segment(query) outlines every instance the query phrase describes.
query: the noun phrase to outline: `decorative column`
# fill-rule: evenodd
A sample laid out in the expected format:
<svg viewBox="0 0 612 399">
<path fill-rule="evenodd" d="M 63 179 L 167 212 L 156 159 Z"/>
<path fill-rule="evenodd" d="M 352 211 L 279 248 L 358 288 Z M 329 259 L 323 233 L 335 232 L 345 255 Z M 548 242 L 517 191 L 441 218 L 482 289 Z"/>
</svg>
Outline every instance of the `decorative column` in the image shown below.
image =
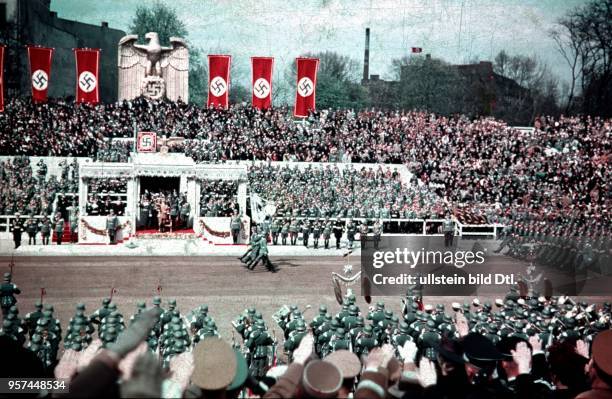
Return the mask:
<svg viewBox="0 0 612 399">
<path fill-rule="evenodd" d="M 247 209 L 246 205 L 247 197 L 247 185 L 246 181 L 240 181 L 238 185 L 237 196 L 238 203 L 239 207 L 239 210 L 242 215 L 246 215 L 246 211 Z"/>
<path fill-rule="evenodd" d="M 86 208 L 88 197 L 88 182 L 89 178 L 80 175 L 79 180 L 79 189 L 78 193 L 79 199 L 79 213 L 80 217 L 86 216 Z"/>
</svg>

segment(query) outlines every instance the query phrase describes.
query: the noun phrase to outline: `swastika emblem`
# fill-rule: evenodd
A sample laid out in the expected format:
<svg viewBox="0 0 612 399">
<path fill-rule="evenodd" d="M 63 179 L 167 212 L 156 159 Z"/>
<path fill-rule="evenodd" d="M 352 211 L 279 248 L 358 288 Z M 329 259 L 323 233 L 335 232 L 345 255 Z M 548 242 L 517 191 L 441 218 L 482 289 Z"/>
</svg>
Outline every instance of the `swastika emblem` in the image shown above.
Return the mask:
<svg viewBox="0 0 612 399">
<path fill-rule="evenodd" d="M 212 94 L 216 97 L 219 97 L 225 94 L 227 90 L 227 83 L 222 77 L 218 76 L 214 78 L 213 78 L 210 84 L 209 90 L 210 90 Z"/>
<path fill-rule="evenodd" d="M 32 79 L 32 85 L 35 90 L 41 91 L 47 89 L 48 85 L 48 76 L 46 72 L 40 69 L 33 72 L 31 79 Z"/>
<path fill-rule="evenodd" d="M 298 94 L 303 97 L 307 97 L 314 93 L 314 85 L 312 81 L 312 80 L 307 77 L 304 77 L 299 80 L 297 88 Z"/>
<path fill-rule="evenodd" d="M 89 93 L 95 90 L 97 84 L 97 80 L 94 74 L 88 71 L 83 71 L 79 76 L 78 85 L 79 83 L 79 88 L 83 91 L 87 93 Z"/>
<path fill-rule="evenodd" d="M 139 132 L 138 136 L 137 147 L 137 152 L 155 152 L 157 145 L 157 138 L 155 133 L 151 132 Z"/>
<path fill-rule="evenodd" d="M 264 78 L 260 78 L 255 81 L 255 82 L 253 86 L 253 93 L 256 97 L 260 99 L 264 99 L 268 97 L 270 93 L 270 86 L 269 82 L 265 79 Z"/>
</svg>

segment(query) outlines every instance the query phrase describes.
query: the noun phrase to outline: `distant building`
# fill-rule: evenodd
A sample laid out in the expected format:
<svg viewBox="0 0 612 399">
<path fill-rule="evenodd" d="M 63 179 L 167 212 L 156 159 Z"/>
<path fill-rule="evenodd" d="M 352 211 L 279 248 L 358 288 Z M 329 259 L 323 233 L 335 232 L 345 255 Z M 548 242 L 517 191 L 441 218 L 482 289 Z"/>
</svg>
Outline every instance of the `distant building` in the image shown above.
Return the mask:
<svg viewBox="0 0 612 399">
<path fill-rule="evenodd" d="M 52 62 L 49 95 L 55 97 L 75 96 L 75 61 L 72 48 L 82 47 L 100 48 L 100 95 L 103 102 L 116 102 L 118 85 L 117 80 L 117 43 L 126 33 L 120 30 L 109 28 L 108 23 L 102 22 L 99 26 L 59 18 L 56 12 L 50 11 L 50 0 L 0 0 L 0 41 L 8 47 L 5 62 L 5 82 L 8 96 L 18 96 L 31 94 L 30 85 L 29 67 L 25 45 L 38 45 L 55 48 Z"/>
<path fill-rule="evenodd" d="M 493 64 L 489 61 L 480 61 L 480 63 L 456 65 L 445 64 L 442 70 L 448 75 L 457 77 L 460 85 L 461 96 L 457 98 L 455 112 L 471 115 L 494 115 L 501 104 L 517 98 L 530 100 L 528 90 L 518 85 L 515 81 L 495 73 L 493 69 Z M 399 81 L 390 81 L 380 79 L 379 75 L 369 74 L 369 55 L 370 29 L 366 28 L 366 33 L 362 85 L 368 89 L 371 105 L 377 108 L 388 109 L 397 108 L 398 101 L 402 96 L 401 90 L 411 86 L 404 84 L 417 76 L 418 72 L 413 65 L 406 65 L 401 68 Z M 425 66 L 429 62 L 437 62 L 432 59 L 430 54 L 425 54 Z M 512 115 L 502 115 L 508 119 L 512 119 Z M 438 71 L 440 68 L 438 61 Z"/>
</svg>

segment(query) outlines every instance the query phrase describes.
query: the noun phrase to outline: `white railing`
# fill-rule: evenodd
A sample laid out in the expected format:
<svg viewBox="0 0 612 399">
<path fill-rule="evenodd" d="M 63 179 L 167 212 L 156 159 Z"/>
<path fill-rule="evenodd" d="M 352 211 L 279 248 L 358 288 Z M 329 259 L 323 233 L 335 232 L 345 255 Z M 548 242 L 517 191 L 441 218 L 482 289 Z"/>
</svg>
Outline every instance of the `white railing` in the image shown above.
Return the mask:
<svg viewBox="0 0 612 399">
<path fill-rule="evenodd" d="M 331 217 L 328 219 L 340 220 L 344 221 L 351 220 L 360 222 L 370 220 L 380 220 L 383 224 L 383 236 L 444 236 L 441 230 L 441 226 L 445 219 L 429 219 L 415 218 L 411 219 L 397 218 L 373 218 L 357 217 L 349 218 L 345 217 L 341 218 L 335 218 Z M 505 225 L 497 224 L 483 224 L 481 225 L 465 224 L 455 221 L 455 236 L 491 236 L 496 239 L 499 230 Z M 388 223 L 396 223 L 399 229 L 401 223 L 416 225 L 413 231 L 419 231 L 419 233 L 395 233 L 389 232 Z M 302 220 L 307 219 L 309 220 L 326 219 L 322 217 L 288 216 L 286 217 L 274 217 L 277 219 L 291 219 Z M 435 223 L 441 225 L 432 232 L 428 227 Z M 478 231 L 469 231 L 471 229 L 478 229 Z M 463 231 L 466 227 L 468 231 Z"/>
</svg>

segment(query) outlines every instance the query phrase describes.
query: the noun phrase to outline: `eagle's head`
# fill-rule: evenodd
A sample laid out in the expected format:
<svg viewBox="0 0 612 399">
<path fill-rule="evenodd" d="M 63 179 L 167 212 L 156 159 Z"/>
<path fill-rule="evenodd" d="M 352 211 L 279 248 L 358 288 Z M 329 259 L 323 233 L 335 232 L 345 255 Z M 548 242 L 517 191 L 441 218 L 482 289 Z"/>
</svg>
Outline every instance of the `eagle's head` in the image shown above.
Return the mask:
<svg viewBox="0 0 612 399">
<path fill-rule="evenodd" d="M 152 42 L 158 41 L 159 39 L 158 33 L 154 32 L 149 32 L 144 35 L 145 39 L 147 39 Z"/>
</svg>

